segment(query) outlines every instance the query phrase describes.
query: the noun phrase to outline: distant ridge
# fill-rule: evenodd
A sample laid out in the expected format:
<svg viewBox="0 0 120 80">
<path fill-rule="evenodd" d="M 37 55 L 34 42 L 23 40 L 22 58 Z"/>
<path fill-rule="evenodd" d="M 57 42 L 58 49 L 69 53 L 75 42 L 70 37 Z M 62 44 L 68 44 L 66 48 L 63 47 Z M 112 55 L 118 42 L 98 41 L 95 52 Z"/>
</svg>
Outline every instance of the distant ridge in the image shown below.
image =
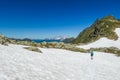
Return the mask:
<svg viewBox="0 0 120 80">
<path fill-rule="evenodd" d="M 33 39 L 32 41 L 37 43 L 44 42 L 63 42 L 61 40 L 51 39 Z"/>
<path fill-rule="evenodd" d="M 32 41 L 32 40 L 28 38 L 20 39 L 14 38 L 10 38 L 8 39 L 19 41 Z"/>
</svg>

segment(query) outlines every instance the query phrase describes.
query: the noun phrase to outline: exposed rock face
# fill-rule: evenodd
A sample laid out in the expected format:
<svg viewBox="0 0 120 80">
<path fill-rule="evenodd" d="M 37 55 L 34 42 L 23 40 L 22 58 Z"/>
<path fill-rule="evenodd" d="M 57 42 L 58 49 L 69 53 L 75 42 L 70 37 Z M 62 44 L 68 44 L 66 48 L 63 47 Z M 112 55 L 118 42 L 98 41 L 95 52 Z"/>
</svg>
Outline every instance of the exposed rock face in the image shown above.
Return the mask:
<svg viewBox="0 0 120 80">
<path fill-rule="evenodd" d="M 87 43 L 95 41 L 101 38 L 102 37 L 107 37 L 108 39 L 117 40 L 118 38 L 118 37 L 114 31 L 116 27 L 117 28 L 120 27 L 120 21 L 119 21 L 112 16 L 110 15 L 111 16 L 107 16 L 103 18 L 99 19 L 96 20 L 94 24 L 87 28 L 79 34 L 77 38 L 72 42 L 75 43 Z"/>
<path fill-rule="evenodd" d="M 0 34 L 0 44 L 4 45 L 8 45 L 11 41 L 6 37 Z"/>
</svg>

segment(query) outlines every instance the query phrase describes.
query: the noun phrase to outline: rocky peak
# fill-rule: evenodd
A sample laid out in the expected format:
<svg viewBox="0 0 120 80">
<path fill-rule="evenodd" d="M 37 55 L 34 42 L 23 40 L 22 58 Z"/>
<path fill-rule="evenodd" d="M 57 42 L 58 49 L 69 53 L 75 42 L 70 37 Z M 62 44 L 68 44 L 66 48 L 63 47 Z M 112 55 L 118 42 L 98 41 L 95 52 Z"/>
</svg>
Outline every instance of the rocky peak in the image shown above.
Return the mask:
<svg viewBox="0 0 120 80">
<path fill-rule="evenodd" d="M 107 37 L 108 39 L 117 40 L 118 37 L 114 31 L 116 27 L 117 28 L 120 27 L 120 21 L 119 21 L 114 17 L 111 15 L 107 15 L 109 16 L 106 16 L 100 19 L 98 19 L 89 27 L 82 31 L 74 41 L 73 43 L 87 43 L 95 41 L 101 38 L 102 37 Z"/>
</svg>

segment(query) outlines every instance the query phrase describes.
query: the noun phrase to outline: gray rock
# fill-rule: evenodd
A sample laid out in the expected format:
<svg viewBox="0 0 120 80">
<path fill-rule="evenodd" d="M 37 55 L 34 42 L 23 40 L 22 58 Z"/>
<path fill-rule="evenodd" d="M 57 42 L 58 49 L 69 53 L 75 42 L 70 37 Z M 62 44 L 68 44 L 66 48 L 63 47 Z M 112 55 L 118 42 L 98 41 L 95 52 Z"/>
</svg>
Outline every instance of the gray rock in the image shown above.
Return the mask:
<svg viewBox="0 0 120 80">
<path fill-rule="evenodd" d="M 42 53 L 42 51 L 40 51 L 40 49 L 36 47 L 23 47 L 28 50 L 37 52 Z"/>
</svg>

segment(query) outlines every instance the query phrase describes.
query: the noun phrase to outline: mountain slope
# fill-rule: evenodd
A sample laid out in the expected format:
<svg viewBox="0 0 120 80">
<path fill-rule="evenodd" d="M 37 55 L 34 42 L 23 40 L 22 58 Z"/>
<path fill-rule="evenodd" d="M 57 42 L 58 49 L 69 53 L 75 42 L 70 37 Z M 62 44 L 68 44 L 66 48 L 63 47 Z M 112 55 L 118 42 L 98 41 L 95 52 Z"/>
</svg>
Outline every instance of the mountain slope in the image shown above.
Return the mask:
<svg viewBox="0 0 120 80">
<path fill-rule="evenodd" d="M 40 50 L 44 53 L 42 54 L 41 54 L 23 49 L 24 46 L 16 45 L 12 45 L 6 46 L 0 45 L 0 68 L 0 80 L 119 80 L 120 78 L 120 58 L 112 54 L 108 54 L 99 52 L 95 52 L 94 60 L 91 60 L 90 58 L 90 54 L 86 54 L 78 52 L 74 52 L 60 49 L 42 49 Z"/>
<path fill-rule="evenodd" d="M 105 37 L 101 38 L 98 40 L 94 42 L 84 45 L 77 46 L 77 47 L 86 49 L 95 48 L 102 48 L 107 47 L 107 48 L 111 47 L 115 47 L 119 49 L 120 49 L 120 44 L 119 46 L 120 42 L 120 28 L 116 28 L 114 32 L 115 32 L 116 35 L 117 33 L 118 39 L 116 40 L 111 40 Z"/>
<path fill-rule="evenodd" d="M 113 16 L 109 15 L 110 16 L 103 17 L 105 18 L 97 19 L 94 24 L 87 28 L 79 34 L 77 38 L 72 42 L 75 43 L 88 43 L 93 42 L 101 38 L 102 37 L 107 37 L 109 39 L 113 40 L 117 40 L 118 38 L 118 37 L 114 31 L 116 27 L 117 28 L 120 27 L 120 21 L 119 21 L 115 18 Z"/>
</svg>

